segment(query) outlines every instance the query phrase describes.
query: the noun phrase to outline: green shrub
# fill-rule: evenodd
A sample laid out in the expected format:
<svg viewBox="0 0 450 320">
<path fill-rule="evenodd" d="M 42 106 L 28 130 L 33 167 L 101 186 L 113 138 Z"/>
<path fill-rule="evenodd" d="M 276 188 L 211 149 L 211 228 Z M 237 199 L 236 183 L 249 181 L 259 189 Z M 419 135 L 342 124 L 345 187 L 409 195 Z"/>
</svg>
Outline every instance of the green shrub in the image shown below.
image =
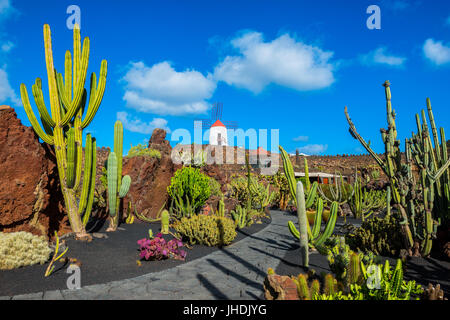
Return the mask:
<svg viewBox="0 0 450 320">
<path fill-rule="evenodd" d="M 211 194 L 210 179 L 207 175 L 201 173 L 199 169 L 190 167 L 184 167 L 178 170 L 171 179 L 171 184 L 167 189 L 169 196 L 173 199 L 177 199 L 178 195 L 185 202 L 190 204 L 190 205 L 196 213 L 205 203 Z"/>
<path fill-rule="evenodd" d="M 231 219 L 214 215 L 195 215 L 188 218 L 184 217 L 180 220 L 175 221 L 172 226 L 181 236 L 191 244 L 197 244 L 211 246 L 225 246 L 230 244 L 236 237 L 235 224 Z"/>
<path fill-rule="evenodd" d="M 393 257 L 398 257 L 400 251 L 403 247 L 400 224 L 398 219 L 392 215 L 382 218 L 378 218 L 376 217 L 366 221 L 360 227 L 349 233 L 345 236 L 346 243 L 347 243 L 353 251 L 361 251 L 365 253 L 371 252 L 377 255 Z"/>
<path fill-rule="evenodd" d="M 221 185 L 217 180 L 212 177 L 210 177 L 210 179 L 209 184 L 211 192 L 211 196 L 215 196 L 222 197 L 223 194 L 221 190 Z"/>
<path fill-rule="evenodd" d="M 147 156 L 154 157 L 160 159 L 161 159 L 161 155 L 160 151 L 153 149 L 148 149 L 145 145 L 141 144 L 137 144 L 139 145 L 133 146 L 131 147 L 129 151 L 127 156 L 131 158 L 131 157 L 140 156 Z"/>
<path fill-rule="evenodd" d="M 49 258 L 52 251 L 49 247 L 47 242 L 44 237 L 39 237 L 27 232 L 20 231 L 22 232 L 4 233 L 0 233 L 0 269 L 3 270 L 15 269 L 20 267 L 38 264 L 44 264 Z"/>
</svg>

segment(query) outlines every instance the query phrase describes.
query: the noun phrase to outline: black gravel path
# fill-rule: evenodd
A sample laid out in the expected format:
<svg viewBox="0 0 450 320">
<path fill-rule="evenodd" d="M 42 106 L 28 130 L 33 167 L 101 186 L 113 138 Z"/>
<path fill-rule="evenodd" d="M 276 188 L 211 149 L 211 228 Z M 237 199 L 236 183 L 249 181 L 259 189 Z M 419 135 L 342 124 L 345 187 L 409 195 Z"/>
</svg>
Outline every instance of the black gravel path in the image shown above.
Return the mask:
<svg viewBox="0 0 450 320">
<path fill-rule="evenodd" d="M 95 238 L 91 243 L 76 241 L 70 238 L 65 240 L 69 249 L 65 257 L 75 258 L 81 262 L 81 276 L 83 286 L 103 283 L 136 277 L 145 274 L 162 271 L 198 259 L 220 249 L 216 248 L 200 245 L 194 245 L 191 249 L 183 248 L 187 253 L 186 261 L 182 261 L 170 259 L 159 261 L 142 261 L 141 267 L 136 263 L 140 259 L 137 241 L 143 238 L 147 238 L 150 227 L 155 235 L 160 231 L 160 223 L 135 223 L 130 225 L 122 224 L 116 232 L 104 232 L 106 225 L 95 231 L 107 235 L 108 239 L 99 239 Z M 44 291 L 63 289 L 67 288 L 66 281 L 70 275 L 66 273 L 67 265 L 57 262 L 53 274 L 46 278 L 44 276 L 48 264 L 29 266 L 11 270 L 0 270 L 0 296 L 9 296 Z M 255 224 L 242 230 L 236 229 L 237 235 L 233 244 L 267 227 L 270 223 L 271 219 L 263 219 L 263 224 Z M 166 241 L 172 239 L 170 235 L 165 236 Z"/>
</svg>

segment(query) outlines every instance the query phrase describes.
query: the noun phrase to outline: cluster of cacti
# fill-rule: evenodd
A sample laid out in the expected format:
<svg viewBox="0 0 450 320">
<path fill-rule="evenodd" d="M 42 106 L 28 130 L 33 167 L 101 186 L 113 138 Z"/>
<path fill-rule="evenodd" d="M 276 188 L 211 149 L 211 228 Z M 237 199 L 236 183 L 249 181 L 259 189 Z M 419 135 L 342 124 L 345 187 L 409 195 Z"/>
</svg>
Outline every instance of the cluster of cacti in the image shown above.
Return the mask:
<svg viewBox="0 0 450 320">
<path fill-rule="evenodd" d="M 375 217 L 362 223 L 361 227 L 357 228 L 345 236 L 346 242 L 352 250 L 366 252 L 372 252 L 377 255 L 394 257 L 398 256 L 403 246 L 402 236 L 400 232 L 401 226 L 397 218 L 390 215 L 383 218 L 379 218 Z"/>
<path fill-rule="evenodd" d="M 365 265 L 361 260 L 360 265 L 360 270 L 363 282 L 364 283 L 350 287 L 352 295 L 359 295 L 362 300 L 370 299 L 375 300 L 419 300 L 423 292 L 422 286 L 413 281 L 406 282 L 403 278 L 404 274 L 403 267 L 401 259 L 397 259 L 396 265 L 394 269 L 391 268 L 388 260 L 386 260 L 384 265 Z"/>
<path fill-rule="evenodd" d="M 197 213 L 202 208 L 206 201 L 210 196 L 211 192 L 210 185 L 210 179 L 207 175 L 203 173 L 197 168 L 188 167 L 184 167 L 181 169 L 177 170 L 171 179 L 171 183 L 167 189 L 170 198 L 179 205 L 181 210 L 183 206 L 187 206 L 187 208 L 192 208 L 193 213 Z M 185 214 L 183 211 L 181 216 L 185 216 L 190 213 Z"/>
<path fill-rule="evenodd" d="M 235 238 L 237 234 L 235 230 L 234 221 L 226 217 L 221 217 L 214 215 L 200 215 L 194 215 L 188 218 L 184 217 L 179 220 L 177 220 L 171 225 L 178 235 L 177 238 L 181 236 L 191 244 L 197 244 L 211 246 L 220 246 L 218 247 L 229 245 Z"/>
<path fill-rule="evenodd" d="M 320 295 L 330 296 L 334 296 L 337 292 L 337 282 L 333 275 L 329 274 L 325 275 L 323 281 L 324 283 L 322 289 L 320 283 L 318 279 L 314 279 L 309 283 L 309 274 L 300 274 L 296 277 L 291 277 L 297 287 L 298 296 L 300 300 L 317 300 Z"/>
<path fill-rule="evenodd" d="M 36 264 L 43 264 L 47 262 L 52 252 L 48 245 L 48 243 L 43 236 L 39 237 L 27 232 L 21 231 L 20 232 L 6 233 L 0 233 L 0 270 L 8 270 Z"/>
<path fill-rule="evenodd" d="M 290 197 L 290 193 L 289 186 L 287 182 L 286 177 L 282 175 L 280 171 L 278 171 L 273 175 L 268 177 L 271 183 L 275 186 L 277 191 L 275 193 L 273 201 L 277 203 L 280 210 L 286 210 Z"/>
<path fill-rule="evenodd" d="M 253 224 L 253 221 L 252 216 L 246 208 L 239 205 L 234 208 L 236 209 L 231 211 L 231 215 L 235 223 L 235 226 L 240 229 L 247 227 Z"/>
<path fill-rule="evenodd" d="M 414 281 L 403 281 L 403 267 L 400 259 L 397 260 L 396 267 L 392 270 L 387 259 L 384 265 L 371 263 L 367 264 L 363 262 L 362 255 L 354 252 L 349 255 L 349 261 L 345 273 L 346 275 L 343 280 L 337 281 L 336 287 L 339 291 L 332 295 L 322 294 L 315 297 L 316 300 L 407 300 L 414 299 L 418 300 L 424 289 Z"/>
<path fill-rule="evenodd" d="M 45 57 L 47 70 L 51 115 L 48 111 L 44 101 L 41 79 L 37 78 L 32 90 L 42 124 L 40 125 L 32 109 L 25 84 L 21 84 L 20 92 L 24 108 L 34 130 L 43 141 L 54 146 L 61 188 L 67 213 L 71 227 L 79 239 L 90 238 L 84 229 L 90 214 L 95 186 L 96 150 L 96 143 L 89 133 L 86 137 L 85 163 L 83 184 L 79 204 L 76 198 L 76 194 L 80 187 L 83 153 L 82 132 L 92 121 L 102 100 L 106 83 L 107 63 L 104 59 L 101 64 L 100 77 L 98 84 L 95 73 L 91 74 L 90 95 L 88 100 L 85 84 L 89 59 L 90 41 L 86 37 L 81 48 L 80 28 L 76 24 L 73 30 L 74 42 L 73 64 L 70 50 L 65 53 L 65 76 L 55 70 L 53 57 L 50 27 L 46 24 L 44 28 Z M 87 110 L 85 118 L 81 118 L 85 110 Z M 81 220 L 84 213 L 84 221 Z"/>
<path fill-rule="evenodd" d="M 131 146 L 130 150 L 128 152 L 127 157 L 131 158 L 137 156 L 146 156 L 153 157 L 159 159 L 161 159 L 161 153 L 159 150 L 147 148 L 144 144 L 139 144 L 135 146 Z"/>
<path fill-rule="evenodd" d="M 225 211 L 225 207 L 224 196 L 222 195 L 221 199 L 219 201 L 218 206 L 218 210 L 216 210 L 216 215 L 221 217 L 225 217 L 226 213 Z"/>
<path fill-rule="evenodd" d="M 191 204 L 188 197 L 185 202 L 182 196 L 175 194 L 172 198 L 171 203 L 169 209 L 170 215 L 175 217 L 179 219 L 183 217 L 190 217 L 196 214 L 196 212 L 194 208 Z"/>
<path fill-rule="evenodd" d="M 275 193 L 269 191 L 270 185 L 265 186 L 263 182 L 259 181 L 257 176 L 250 173 L 250 179 L 247 174 L 247 176 L 238 175 L 233 177 L 229 185 L 228 184 L 229 195 L 231 198 L 235 198 L 241 206 L 250 207 L 250 209 L 255 209 L 261 211 L 273 201 Z"/>
<path fill-rule="evenodd" d="M 420 117 L 416 115 L 418 133 L 413 135 L 412 139 L 405 139 L 405 160 L 402 159 L 395 121 L 396 113 L 392 110 L 390 84 L 387 80 L 384 84 L 386 96 L 386 104 L 388 129 L 381 129 L 382 140 L 385 146 L 385 160 L 381 159 L 370 147 L 370 140 L 368 144 L 358 133 L 345 108 L 345 112 L 350 128 L 351 135 L 360 142 L 375 160 L 389 180 L 394 204 L 401 217 L 401 225 L 404 244 L 404 248 L 411 254 L 416 242 L 420 244 L 420 254 L 428 257 L 432 246 L 432 240 L 435 236 L 438 224 L 448 220 L 450 210 L 449 203 L 450 188 L 449 184 L 450 176 L 450 159 L 448 155 L 444 129 L 440 128 L 441 142 L 439 140 L 429 98 L 427 101 L 428 116 L 431 124 L 434 143 L 434 148 L 428 128 L 425 111 L 422 111 L 422 124 Z M 418 183 L 414 177 L 412 167 L 414 161 L 419 168 L 420 176 Z"/>
<path fill-rule="evenodd" d="M 330 203 L 334 201 L 338 202 L 339 207 L 348 202 L 352 197 L 355 191 L 353 186 L 345 183 L 343 178 L 340 173 L 340 179 L 334 178 L 334 186 L 331 184 L 323 185 L 319 185 L 318 188 L 319 193 L 322 198 Z"/>
<path fill-rule="evenodd" d="M 345 243 L 345 238 L 340 237 L 337 245 L 328 250 L 327 254 L 327 258 L 329 265 L 331 271 L 335 274 L 337 279 L 341 281 L 346 277 L 346 272 L 348 265 L 350 261 L 350 256 L 353 251 L 349 249 L 351 248 Z"/>
<path fill-rule="evenodd" d="M 373 213 L 384 208 L 386 205 L 386 192 L 382 190 L 368 190 L 365 188 L 363 186 L 360 178 L 355 173 L 355 181 L 353 187 L 354 192 L 348 204 L 355 218 L 361 218 L 363 222 L 370 217 Z"/>
<path fill-rule="evenodd" d="M 120 215 L 119 211 L 120 209 L 121 199 L 125 197 L 129 190 L 131 183 L 131 177 L 128 175 L 122 177 L 123 142 L 123 126 L 120 120 L 117 120 L 114 129 L 114 151 L 109 154 L 107 162 L 107 176 L 108 198 L 108 203 L 110 219 L 110 224 L 107 231 L 115 231 L 119 225 Z"/>
</svg>

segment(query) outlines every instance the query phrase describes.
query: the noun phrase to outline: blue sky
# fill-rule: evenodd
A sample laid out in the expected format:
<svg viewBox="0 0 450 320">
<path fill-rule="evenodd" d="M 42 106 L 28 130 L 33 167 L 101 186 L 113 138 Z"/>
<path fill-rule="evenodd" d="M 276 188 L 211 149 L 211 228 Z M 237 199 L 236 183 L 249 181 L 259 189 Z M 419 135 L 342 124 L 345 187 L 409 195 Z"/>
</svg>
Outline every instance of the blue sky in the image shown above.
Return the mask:
<svg viewBox="0 0 450 320">
<path fill-rule="evenodd" d="M 0 104 L 12 104 L 25 126 L 30 124 L 21 104 L 19 87 L 23 81 L 30 91 L 36 77 L 46 78 L 42 29 L 45 22 L 51 26 L 56 69 L 62 70 L 65 50 L 72 50 L 72 31 L 66 27 L 67 7 L 74 4 L 81 8 L 81 34 L 91 38 L 91 53 L 88 73 L 99 72 L 101 59 L 108 60 L 108 75 L 105 96 L 96 117 L 87 130 L 96 137 L 99 146 L 113 146 L 113 123 L 120 118 L 124 124 L 124 150 L 149 138 L 154 127 L 165 127 L 171 132 L 184 127 L 193 133 L 193 119 L 209 118 L 212 102 L 219 101 L 224 104 L 223 119 L 237 121 L 242 129 L 279 129 L 280 144 L 290 152 L 300 151 L 309 154 L 351 154 L 363 152 L 358 142 L 350 136 L 344 112 L 346 106 L 361 135 L 371 141 L 376 152 L 383 152 L 379 129 L 386 126 L 383 81 L 390 80 L 400 139 L 408 137 L 415 128 L 414 114 L 425 107 L 426 97 L 430 97 L 437 125 L 448 129 L 450 122 L 450 5 L 448 1 L 383 0 L 309 1 L 261 0 L 117 1 L 81 1 L 32 1 L 0 0 Z M 365 11 L 372 4 L 381 8 L 381 30 L 369 30 L 365 24 L 369 16 Z M 48 91 L 44 88 L 44 96 L 48 102 Z"/>
</svg>

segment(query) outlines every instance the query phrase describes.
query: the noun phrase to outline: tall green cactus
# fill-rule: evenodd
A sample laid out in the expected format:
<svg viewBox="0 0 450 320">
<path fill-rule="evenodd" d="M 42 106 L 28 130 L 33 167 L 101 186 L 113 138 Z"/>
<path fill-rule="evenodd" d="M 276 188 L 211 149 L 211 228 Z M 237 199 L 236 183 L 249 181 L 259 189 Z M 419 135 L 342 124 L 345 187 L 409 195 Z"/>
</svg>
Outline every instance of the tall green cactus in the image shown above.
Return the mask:
<svg viewBox="0 0 450 320">
<path fill-rule="evenodd" d="M 73 30 L 74 45 L 73 62 L 71 52 L 67 51 L 65 57 L 65 71 L 64 76 L 56 71 L 54 66 L 50 27 L 45 23 L 44 28 L 44 36 L 45 56 L 49 90 L 51 115 L 48 111 L 44 101 L 41 79 L 37 78 L 32 90 L 42 124 L 40 125 L 33 111 L 30 103 L 26 85 L 22 83 L 20 88 L 21 96 L 25 111 L 35 131 L 44 142 L 54 146 L 61 188 L 70 224 L 78 239 L 91 238 L 85 231 L 85 225 L 89 217 L 92 204 L 90 200 L 93 196 L 95 184 L 95 174 L 89 173 L 96 166 L 95 153 L 95 142 L 90 153 L 85 152 L 85 158 L 90 163 L 90 167 L 85 165 L 84 180 L 81 193 L 80 207 L 77 203 L 76 195 L 79 190 L 82 172 L 82 159 L 83 155 L 82 132 L 92 121 L 101 103 L 106 85 L 107 65 L 106 59 L 101 62 L 100 77 L 98 83 L 95 73 L 91 74 L 90 95 L 88 100 L 85 84 L 89 59 L 90 43 L 89 38 L 85 38 L 81 48 L 80 28 L 76 24 Z M 93 143 L 89 134 L 86 138 L 86 145 Z M 86 218 L 83 222 L 81 217 L 84 213 Z M 85 110 L 86 114 L 84 119 L 82 118 Z"/>
<path fill-rule="evenodd" d="M 297 212 L 299 227 L 299 242 L 302 259 L 303 266 L 308 268 L 309 264 L 309 255 L 308 234 L 308 229 L 309 223 L 307 217 L 305 203 L 305 198 L 304 193 L 303 186 L 302 182 L 297 182 Z"/>
<path fill-rule="evenodd" d="M 107 231 L 115 231 L 119 224 L 120 216 L 119 212 L 120 206 L 120 199 L 124 198 L 128 192 L 131 184 L 131 179 L 129 175 L 122 177 L 123 142 L 123 126 L 120 120 L 117 120 L 114 129 L 114 151 L 109 154 L 107 163 L 108 197 L 110 220 L 110 224 Z"/>
<path fill-rule="evenodd" d="M 418 133 L 413 135 L 411 139 L 405 139 L 405 160 L 400 150 L 400 142 L 397 138 L 397 133 L 395 121 L 396 113 L 392 110 L 390 84 L 388 80 L 383 84 L 385 88 L 388 129 L 382 129 L 381 133 L 385 148 L 385 159 L 381 159 L 370 147 L 358 133 L 347 112 L 347 106 L 345 112 L 350 128 L 351 135 L 360 142 L 371 155 L 389 179 L 394 206 L 401 215 L 401 225 L 405 248 L 411 253 L 415 243 L 420 243 L 420 252 L 413 252 L 425 256 L 429 255 L 438 224 L 444 220 L 448 222 L 450 213 L 449 198 L 450 159 L 448 156 L 444 130 L 441 128 L 441 141 L 439 141 L 432 111 L 430 100 L 427 99 L 428 114 L 432 129 L 434 144 L 434 149 L 431 139 L 424 110 L 422 110 L 422 122 L 418 114 L 416 120 Z M 413 160 L 420 170 L 419 182 L 417 182 L 412 172 Z"/>
<path fill-rule="evenodd" d="M 296 192 L 296 186 L 297 182 L 294 171 L 293 166 L 288 155 L 284 149 L 280 145 L 279 148 L 283 163 L 283 167 L 286 178 L 288 182 L 290 192 L 293 199 L 297 199 Z M 305 157 L 305 176 L 306 182 L 305 184 L 306 188 L 306 192 L 305 189 L 306 200 L 305 204 L 307 209 L 311 208 L 315 203 L 316 198 L 318 194 L 317 192 L 318 186 L 318 182 L 314 182 L 311 186 L 309 180 L 308 165 Z"/>
</svg>

